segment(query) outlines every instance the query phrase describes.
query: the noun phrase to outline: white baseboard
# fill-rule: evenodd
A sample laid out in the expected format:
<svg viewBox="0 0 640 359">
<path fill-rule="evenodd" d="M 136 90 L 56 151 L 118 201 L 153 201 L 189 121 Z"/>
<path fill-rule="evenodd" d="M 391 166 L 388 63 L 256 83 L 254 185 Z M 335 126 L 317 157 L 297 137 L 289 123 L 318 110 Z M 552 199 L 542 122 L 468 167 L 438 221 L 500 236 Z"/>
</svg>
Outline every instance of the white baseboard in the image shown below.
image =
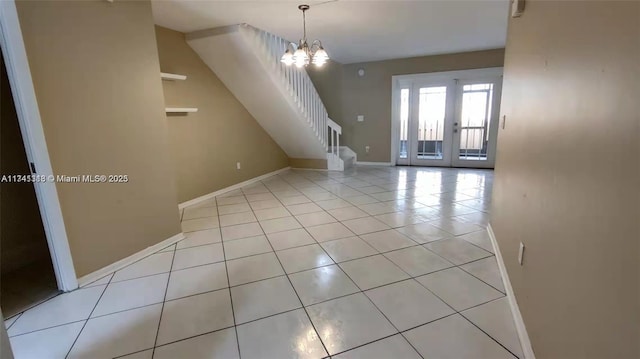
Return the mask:
<svg viewBox="0 0 640 359">
<path fill-rule="evenodd" d="M 254 183 L 288 170 L 290 169 L 290 167 L 286 167 L 254 178 L 239 183 L 219 190 L 199 197 L 193 199 L 182 203 L 178 205 L 179 209 L 183 209 L 189 206 L 195 205 L 204 201 L 206 201 L 223 194 L 240 188 Z"/>
<path fill-rule="evenodd" d="M 364 162 L 358 161 L 357 160 L 356 165 L 367 166 L 390 166 L 392 165 L 391 162 Z"/>
<path fill-rule="evenodd" d="M 185 234 L 181 232 L 165 240 L 131 255 L 116 262 L 84 276 L 78 279 L 79 288 L 80 287 L 93 282 L 105 276 L 115 272 L 150 255 L 185 238 Z"/>
<path fill-rule="evenodd" d="M 510 306 L 518 336 L 520 341 L 525 359 L 535 359 L 535 357 L 529 337 L 511 285 L 501 253 L 494 233 L 490 224 L 489 223 L 487 230 L 491 240 L 499 269 L 502 277 L 508 300 Z"/>
<path fill-rule="evenodd" d="M 319 171 L 326 172 L 330 170 L 328 169 L 319 169 L 307 168 L 303 168 L 291 167 L 292 170 L 296 170 L 297 171 L 301 170 L 308 171 Z"/>
</svg>

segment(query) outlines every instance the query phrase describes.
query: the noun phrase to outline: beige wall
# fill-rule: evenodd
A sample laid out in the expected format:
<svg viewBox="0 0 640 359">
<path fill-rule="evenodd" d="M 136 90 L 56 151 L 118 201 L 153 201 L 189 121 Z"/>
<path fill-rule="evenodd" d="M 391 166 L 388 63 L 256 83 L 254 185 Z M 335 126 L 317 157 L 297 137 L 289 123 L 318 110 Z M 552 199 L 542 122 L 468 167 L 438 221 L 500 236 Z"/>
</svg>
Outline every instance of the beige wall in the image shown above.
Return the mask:
<svg viewBox="0 0 640 359">
<path fill-rule="evenodd" d="M 523 17 L 510 20 L 506 51 L 503 94 L 501 110 L 507 117 L 506 128 L 499 132 L 493 203 L 492 224 L 537 358 L 638 358 L 639 215 L 638 208 L 639 160 L 640 6 L 639 2 L 590 1 L 528 1 Z M 516 260 L 520 241 L 526 245 L 524 265 L 520 266 Z"/>
<path fill-rule="evenodd" d="M 317 91 L 321 98 L 330 118 L 342 126 L 343 121 L 342 108 L 342 86 L 343 66 L 341 63 L 330 60 L 331 61 L 320 68 L 313 66 L 307 66 L 307 72 L 311 79 Z"/>
<path fill-rule="evenodd" d="M 327 67 L 317 70 L 310 67 L 309 73 L 332 119 L 343 127 L 342 143 L 357 153 L 358 161 L 371 162 L 390 162 L 392 89 L 392 76 L 397 75 L 496 67 L 503 66 L 504 49 L 400 59 L 343 65 L 332 63 Z M 358 69 L 365 69 L 365 76 L 359 77 L 357 73 Z M 357 122 L 357 115 L 364 115 L 365 122 Z M 370 145 L 370 152 L 366 153 L 364 148 Z"/>
<path fill-rule="evenodd" d="M 164 94 L 166 105 L 176 107 L 198 107 L 198 113 L 191 113 L 186 116 L 172 116 L 168 118 L 169 132 L 171 142 L 172 156 L 175 162 L 177 188 L 179 202 L 183 202 L 284 167 L 288 166 L 288 157 L 185 41 L 184 34 L 162 27 L 156 27 L 156 34 L 161 67 L 162 71 L 187 75 L 187 81 L 163 81 Z M 241 170 L 236 170 L 236 162 L 241 162 Z"/>
<path fill-rule="evenodd" d="M 57 188 L 77 276 L 82 276 L 170 237 L 180 232 L 174 174 L 169 155 L 167 129 L 152 15 L 150 1 L 117 1 L 113 3 L 96 1 L 18 1 L 17 7 L 53 169 L 56 174 L 128 174 L 128 184 L 58 184 Z"/>
</svg>

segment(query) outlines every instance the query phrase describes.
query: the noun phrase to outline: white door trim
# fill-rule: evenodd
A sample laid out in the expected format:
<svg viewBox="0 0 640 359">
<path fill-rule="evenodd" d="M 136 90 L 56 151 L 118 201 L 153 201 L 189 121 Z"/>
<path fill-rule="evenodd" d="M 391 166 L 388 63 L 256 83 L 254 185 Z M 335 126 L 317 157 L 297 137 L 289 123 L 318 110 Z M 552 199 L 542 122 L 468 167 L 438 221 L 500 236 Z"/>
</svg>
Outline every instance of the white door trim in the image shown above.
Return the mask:
<svg viewBox="0 0 640 359">
<path fill-rule="evenodd" d="M 397 163 L 399 140 L 399 125 L 400 121 L 399 116 L 399 106 L 400 98 L 398 94 L 402 84 L 412 80 L 418 81 L 433 82 L 450 80 L 455 79 L 471 79 L 503 75 L 503 67 L 493 67 L 487 68 L 452 71 L 415 74 L 401 75 L 392 76 L 392 105 L 391 128 L 391 165 L 395 166 Z"/>
<path fill-rule="evenodd" d="M 522 348 L 525 359 L 535 359 L 535 356 L 529 336 L 522 316 L 514 293 L 498 243 L 491 225 L 492 224 L 488 224 L 487 229 L 494 251 L 496 259 L 505 289 L 519 340 Z"/>
<path fill-rule="evenodd" d="M 20 26 L 16 6 L 14 0 L 9 1 L 0 1 L 0 44 L 3 50 L 5 65 L 13 94 L 16 110 L 28 160 L 34 164 L 38 175 L 54 175 L 51 165 L 38 106 Z M 37 199 L 59 289 L 66 291 L 76 289 L 78 285 L 56 187 L 55 182 L 39 182 L 34 185 Z"/>
<path fill-rule="evenodd" d="M 390 160 L 390 166 L 396 166 L 397 164 L 398 151 L 400 132 L 400 102 L 401 100 L 400 95 L 400 91 L 401 86 L 399 81 L 396 76 L 392 76 L 392 105 L 391 128 L 391 137 Z"/>
</svg>

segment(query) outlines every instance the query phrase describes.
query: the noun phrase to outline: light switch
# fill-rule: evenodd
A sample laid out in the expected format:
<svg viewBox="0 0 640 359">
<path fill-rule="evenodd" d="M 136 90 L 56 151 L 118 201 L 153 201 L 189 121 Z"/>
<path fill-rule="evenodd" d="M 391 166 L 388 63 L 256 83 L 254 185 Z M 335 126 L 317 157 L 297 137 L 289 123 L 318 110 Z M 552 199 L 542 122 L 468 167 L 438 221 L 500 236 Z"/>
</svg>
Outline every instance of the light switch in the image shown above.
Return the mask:
<svg viewBox="0 0 640 359">
<path fill-rule="evenodd" d="M 364 122 L 364 116 L 362 115 L 358 115 L 357 117 L 357 121 L 360 122 Z"/>
</svg>

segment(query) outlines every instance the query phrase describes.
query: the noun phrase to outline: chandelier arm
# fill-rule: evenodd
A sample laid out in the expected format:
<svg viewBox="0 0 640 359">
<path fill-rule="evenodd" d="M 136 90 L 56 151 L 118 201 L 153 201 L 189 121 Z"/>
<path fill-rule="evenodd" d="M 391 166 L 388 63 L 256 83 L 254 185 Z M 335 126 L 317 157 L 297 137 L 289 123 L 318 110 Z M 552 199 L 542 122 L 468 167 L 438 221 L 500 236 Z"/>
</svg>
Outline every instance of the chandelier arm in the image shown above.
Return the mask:
<svg viewBox="0 0 640 359">
<path fill-rule="evenodd" d="M 314 53 L 316 51 L 321 48 L 322 48 L 322 44 L 320 40 L 314 40 L 309 48 L 310 52 Z"/>
</svg>

